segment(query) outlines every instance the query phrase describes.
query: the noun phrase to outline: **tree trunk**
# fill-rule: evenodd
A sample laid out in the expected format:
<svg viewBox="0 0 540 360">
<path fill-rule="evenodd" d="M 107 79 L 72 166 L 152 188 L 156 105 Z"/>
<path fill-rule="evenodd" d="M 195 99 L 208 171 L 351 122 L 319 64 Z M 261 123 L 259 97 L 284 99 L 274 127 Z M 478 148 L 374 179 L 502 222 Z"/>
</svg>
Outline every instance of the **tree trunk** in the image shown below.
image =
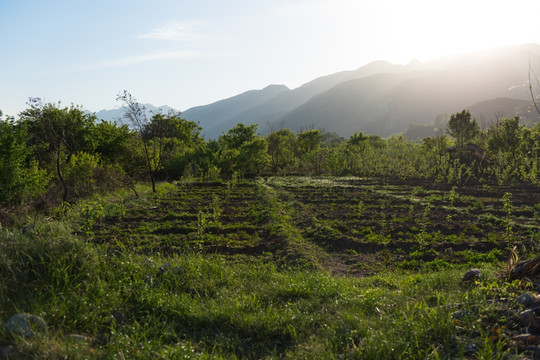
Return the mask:
<svg viewBox="0 0 540 360">
<path fill-rule="evenodd" d="M 56 164 L 57 174 L 60 181 L 61 181 L 63 188 L 63 194 L 62 198 L 63 202 L 66 202 L 67 201 L 68 193 L 67 185 L 62 175 L 60 163 L 60 150 L 57 150 L 56 157 L 57 155 Z"/>
</svg>

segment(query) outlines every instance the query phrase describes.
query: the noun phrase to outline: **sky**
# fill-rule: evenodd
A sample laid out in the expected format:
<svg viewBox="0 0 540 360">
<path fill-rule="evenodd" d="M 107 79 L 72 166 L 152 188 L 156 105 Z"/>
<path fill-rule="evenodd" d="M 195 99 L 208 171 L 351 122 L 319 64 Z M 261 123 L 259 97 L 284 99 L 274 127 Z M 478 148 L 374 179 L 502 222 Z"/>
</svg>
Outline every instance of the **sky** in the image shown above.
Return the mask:
<svg viewBox="0 0 540 360">
<path fill-rule="evenodd" d="M 292 89 L 318 77 L 345 70 L 354 70 L 374 60 L 384 60 L 405 65 L 414 59 L 425 62 L 449 55 L 489 49 L 493 47 L 540 43 L 540 2 L 536 0 L 458 0 L 448 1 L 424 0 L 176 0 L 0 0 L 0 109 L 6 115 L 16 115 L 25 108 L 29 97 L 39 97 L 45 102 L 61 102 L 62 106 L 76 105 L 95 112 L 119 107 L 116 97 L 121 90 L 128 90 L 140 103 L 150 103 L 157 106 L 168 105 L 182 111 L 194 106 L 207 104 L 253 89 L 260 89 L 272 84 L 283 84 Z"/>
</svg>

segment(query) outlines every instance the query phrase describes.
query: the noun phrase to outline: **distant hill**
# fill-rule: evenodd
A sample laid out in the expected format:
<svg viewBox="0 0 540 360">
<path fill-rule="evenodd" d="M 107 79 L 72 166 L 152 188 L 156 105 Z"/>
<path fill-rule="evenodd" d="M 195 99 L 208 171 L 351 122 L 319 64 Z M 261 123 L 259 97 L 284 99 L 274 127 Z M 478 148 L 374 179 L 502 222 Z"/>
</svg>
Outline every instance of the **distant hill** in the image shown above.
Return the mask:
<svg viewBox="0 0 540 360">
<path fill-rule="evenodd" d="M 530 126 L 540 122 L 540 115 L 533 107 L 531 111 L 531 101 L 507 98 L 496 98 L 473 104 L 465 109 L 470 111 L 473 118 L 476 119 L 479 125 L 482 129 L 486 129 L 495 124 L 501 119 L 512 118 L 518 115 L 522 124 Z M 437 136 L 445 133 L 447 122 L 451 114 L 441 114 L 431 123 L 423 125 L 417 124 L 410 124 L 404 134 L 409 140 L 416 140 L 428 137 Z"/>
<path fill-rule="evenodd" d="M 540 116 L 531 104 L 531 100 L 523 100 L 504 98 L 497 98 L 495 99 L 487 100 L 473 105 L 468 108 L 474 118 L 476 118 L 480 126 L 485 127 L 489 126 L 494 123 L 503 118 L 512 118 L 515 116 L 519 116 L 522 123 L 528 125 L 539 122 L 540 120 Z"/>
<path fill-rule="evenodd" d="M 528 80 L 528 60 L 530 55 L 540 65 L 540 46 L 520 48 L 509 48 L 504 51 L 499 50 L 433 62 L 429 68 L 398 74 L 379 74 L 342 83 L 325 92 L 320 94 L 283 116 L 280 121 L 294 132 L 306 127 L 325 128 L 345 136 L 357 131 L 385 136 L 404 131 L 409 124 L 426 124 L 434 121 L 437 115 L 445 113 L 450 114 L 467 108 L 473 104 L 496 98 L 503 97 L 530 101 L 529 87 L 523 86 Z"/>
<path fill-rule="evenodd" d="M 285 127 L 297 131 L 308 128 L 320 128 L 347 137 L 356 131 L 384 136 L 405 132 L 411 124 L 422 125 L 433 123 L 438 115 L 455 113 L 468 108 L 480 123 L 492 121 L 499 115 L 506 117 L 520 116 L 529 124 L 538 120 L 537 114 L 530 114 L 527 110 L 531 102 L 528 81 L 529 62 L 537 65 L 540 72 L 540 45 L 529 44 L 520 46 L 498 48 L 480 52 L 451 56 L 424 63 L 413 61 L 407 65 L 398 65 L 383 61 L 372 62 L 356 70 L 339 72 L 318 78 L 292 90 L 283 85 L 272 85 L 260 90 L 251 90 L 235 96 L 206 105 L 190 108 L 182 113 L 182 117 L 199 123 L 203 128 L 203 135 L 209 138 L 216 138 L 239 122 L 247 124 L 257 123 L 262 134 Z M 95 113 L 100 117 L 107 119 L 118 118 L 122 114 L 118 109 Z"/>
<path fill-rule="evenodd" d="M 236 124 L 241 113 L 270 100 L 279 94 L 291 92 L 285 85 L 271 85 L 261 90 L 251 90 L 233 97 L 226 99 L 207 105 L 194 107 L 189 109 L 182 113 L 182 117 L 191 121 L 198 122 L 203 129 L 203 135 L 210 138 L 217 138 L 222 132 L 227 130 Z M 244 123 L 249 124 L 257 121 L 256 117 L 253 121 L 244 121 Z"/>
<path fill-rule="evenodd" d="M 121 107 L 117 109 L 101 110 L 95 113 L 96 117 L 100 119 L 112 122 L 116 122 L 119 124 L 124 124 L 125 120 L 123 116 L 125 112 L 125 107 Z M 170 111 L 178 112 L 178 110 L 166 105 L 161 106 L 157 107 L 151 104 L 142 104 L 146 109 L 146 115 L 149 117 L 156 113 L 167 113 Z"/>
</svg>

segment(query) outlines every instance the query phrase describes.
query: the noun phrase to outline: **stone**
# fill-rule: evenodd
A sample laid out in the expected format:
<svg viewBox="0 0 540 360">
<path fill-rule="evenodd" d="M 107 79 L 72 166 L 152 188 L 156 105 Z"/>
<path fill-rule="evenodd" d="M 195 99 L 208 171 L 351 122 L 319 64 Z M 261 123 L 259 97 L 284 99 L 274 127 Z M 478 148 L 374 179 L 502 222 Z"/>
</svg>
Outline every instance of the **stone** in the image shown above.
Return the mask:
<svg viewBox="0 0 540 360">
<path fill-rule="evenodd" d="M 179 275 L 184 271 L 182 267 L 180 266 L 176 266 L 172 268 L 171 269 L 170 271 L 174 274 Z"/>
<path fill-rule="evenodd" d="M 517 302 L 525 307 L 528 307 L 534 303 L 537 299 L 536 297 L 529 293 L 525 293 L 521 295 L 516 299 Z"/>
<path fill-rule="evenodd" d="M 452 318 L 461 321 L 466 319 L 472 316 L 473 314 L 471 311 L 467 310 L 458 310 L 453 313 L 452 314 Z"/>
<path fill-rule="evenodd" d="M 42 334 L 47 332 L 47 325 L 45 321 L 40 317 L 35 315 L 27 314 L 14 314 L 4 325 L 6 332 L 12 335 L 27 337 L 32 337 L 39 333 Z"/>
<path fill-rule="evenodd" d="M 527 309 L 519 313 L 519 316 L 520 320 L 519 325 L 524 328 L 528 328 L 530 333 L 531 332 L 536 332 L 540 331 L 540 322 L 536 316 L 535 312 L 531 309 Z"/>
<path fill-rule="evenodd" d="M 159 267 L 158 270 L 162 273 L 169 271 L 174 274 L 178 275 L 182 273 L 184 271 L 182 267 L 180 266 L 175 266 L 173 267 L 171 263 L 165 263 Z"/>
<path fill-rule="evenodd" d="M 481 271 L 478 269 L 469 269 L 464 275 L 461 280 L 461 282 L 466 283 L 473 283 L 473 282 L 481 280 L 482 274 L 481 276 Z"/>
<path fill-rule="evenodd" d="M 9 359 L 10 355 L 11 352 L 12 354 L 13 349 L 14 349 L 12 345 L 10 345 L 0 348 L 0 360 L 5 360 Z"/>
<path fill-rule="evenodd" d="M 115 311 L 112 315 L 113 318 L 117 324 L 121 325 L 127 323 L 127 319 L 123 312 L 119 311 Z"/>
<path fill-rule="evenodd" d="M 169 263 L 164 263 L 163 265 L 159 266 L 158 270 L 162 273 L 163 273 L 170 269 L 173 266 Z"/>
<path fill-rule="evenodd" d="M 149 267 L 154 268 L 155 266 L 155 264 L 152 259 L 148 258 L 144 260 L 144 265 L 148 266 Z"/>
<path fill-rule="evenodd" d="M 66 335 L 66 340 L 67 340 L 74 343 L 84 343 L 91 342 L 92 339 L 86 336 L 77 334 L 71 334 L 67 336 Z"/>
<path fill-rule="evenodd" d="M 531 358 L 532 359 L 536 360 L 540 360 L 540 346 L 530 346 L 526 348 L 526 352 L 530 354 Z"/>
<path fill-rule="evenodd" d="M 464 352 L 466 356 L 475 356 L 479 350 L 479 348 L 478 344 L 474 343 L 470 343 L 465 346 Z"/>
</svg>

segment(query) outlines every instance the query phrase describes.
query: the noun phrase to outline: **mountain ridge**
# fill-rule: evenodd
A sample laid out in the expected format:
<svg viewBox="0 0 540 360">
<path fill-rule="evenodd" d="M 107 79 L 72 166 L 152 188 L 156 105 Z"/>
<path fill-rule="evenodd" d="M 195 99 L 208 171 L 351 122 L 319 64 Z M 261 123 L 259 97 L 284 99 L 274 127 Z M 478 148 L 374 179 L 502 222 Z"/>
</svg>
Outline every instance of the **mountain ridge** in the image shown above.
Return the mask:
<svg viewBox="0 0 540 360">
<path fill-rule="evenodd" d="M 208 138 L 216 138 L 239 122 L 259 125 L 259 130 L 264 134 L 284 127 L 297 131 L 308 128 L 320 128 L 335 132 L 342 136 L 347 136 L 357 131 L 384 136 L 404 132 L 410 124 L 430 124 L 438 115 L 455 113 L 479 103 L 499 98 L 507 98 L 522 101 L 531 100 L 528 85 L 529 62 L 540 67 L 540 44 L 525 44 L 518 46 L 501 47 L 470 53 L 446 56 L 427 62 L 412 61 L 406 65 L 395 64 L 382 60 L 371 62 L 354 70 L 343 71 L 319 77 L 291 90 L 284 85 L 271 85 L 259 90 L 250 90 L 234 96 L 205 105 L 190 108 L 182 113 L 182 117 L 199 123 L 203 130 L 203 135 Z M 493 113 L 480 113 L 487 118 L 492 118 Z M 518 115 L 508 113 L 507 117 Z"/>
</svg>

